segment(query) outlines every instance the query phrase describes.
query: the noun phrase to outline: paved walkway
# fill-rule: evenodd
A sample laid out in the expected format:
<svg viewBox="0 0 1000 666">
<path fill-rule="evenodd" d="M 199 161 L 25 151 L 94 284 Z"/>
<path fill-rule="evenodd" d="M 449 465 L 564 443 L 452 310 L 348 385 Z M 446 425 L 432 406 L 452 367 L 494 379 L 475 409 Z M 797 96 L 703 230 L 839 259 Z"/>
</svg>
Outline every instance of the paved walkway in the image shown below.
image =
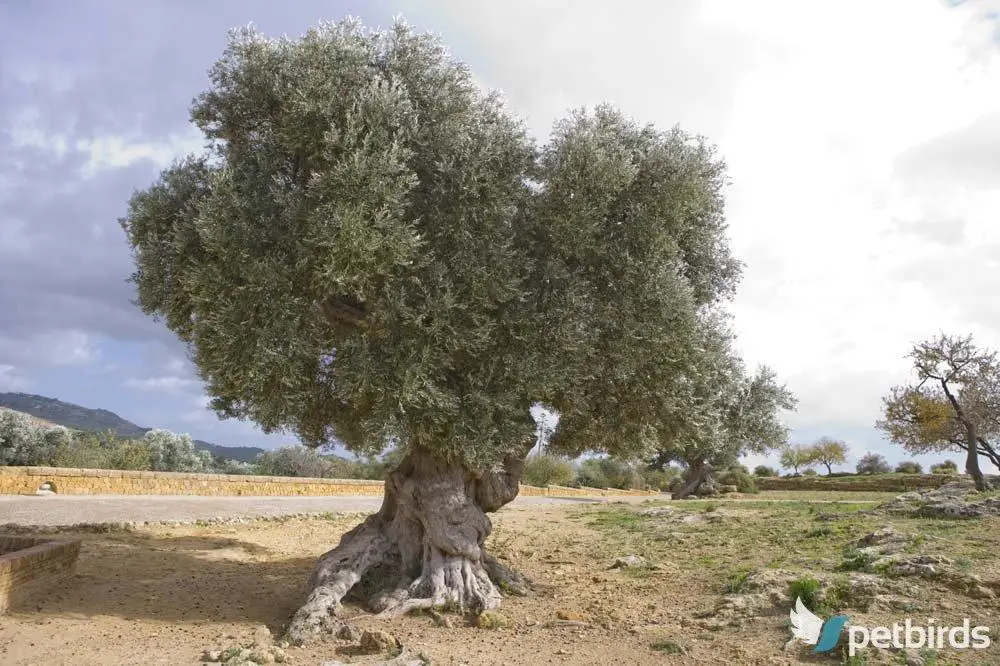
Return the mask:
<svg viewBox="0 0 1000 666">
<path fill-rule="evenodd" d="M 303 513 L 343 512 L 368 512 L 377 510 L 381 503 L 380 496 L 271 497 L 148 496 L 144 495 L 131 496 L 65 495 L 38 496 L 0 495 L 0 524 L 40 525 L 53 526 L 83 523 L 186 521 L 220 518 L 279 516 Z M 611 501 L 615 500 L 642 501 L 651 497 L 578 498 L 520 497 L 510 505 L 508 509 L 522 509 L 540 505 Z"/>
</svg>

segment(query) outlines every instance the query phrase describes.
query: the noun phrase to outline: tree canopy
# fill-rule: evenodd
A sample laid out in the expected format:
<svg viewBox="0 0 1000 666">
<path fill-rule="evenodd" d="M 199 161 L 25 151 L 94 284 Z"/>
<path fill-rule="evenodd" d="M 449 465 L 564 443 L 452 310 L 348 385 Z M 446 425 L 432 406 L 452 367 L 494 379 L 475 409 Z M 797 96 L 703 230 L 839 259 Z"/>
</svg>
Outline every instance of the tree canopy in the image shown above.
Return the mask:
<svg viewBox="0 0 1000 666">
<path fill-rule="evenodd" d="M 578 112 L 556 123 L 549 143 L 538 146 L 497 94 L 483 92 L 436 38 L 415 32 L 401 21 L 388 30 L 366 30 L 356 21 L 321 24 L 299 39 L 270 39 L 250 29 L 237 30 L 210 75 L 211 87 L 195 100 L 190 117 L 207 139 L 206 152 L 175 163 L 149 188 L 133 195 L 122 225 L 134 250 L 139 305 L 185 340 L 219 416 L 253 419 L 266 431 L 291 430 L 310 446 L 340 441 L 356 452 L 375 455 L 392 442 L 481 468 L 526 452 L 536 436 L 530 406 L 540 402 L 561 415 L 552 451 L 648 455 L 680 432 L 711 438 L 726 430 L 750 448 L 775 439 L 774 423 L 744 416 L 761 403 L 786 404 L 768 372 L 744 378 L 729 355 L 701 350 L 721 347 L 715 306 L 733 294 L 740 271 L 728 245 L 723 205 L 724 165 L 708 141 L 676 129 L 664 131 L 634 123 L 609 106 Z M 723 398 L 710 397 L 719 375 L 727 377 Z"/>
<path fill-rule="evenodd" d="M 847 460 L 848 448 L 845 442 L 828 437 L 821 437 L 812 446 L 814 461 L 824 465 L 827 469 L 827 474 L 832 474 L 832 466 L 836 464 L 844 464 Z"/>
</svg>

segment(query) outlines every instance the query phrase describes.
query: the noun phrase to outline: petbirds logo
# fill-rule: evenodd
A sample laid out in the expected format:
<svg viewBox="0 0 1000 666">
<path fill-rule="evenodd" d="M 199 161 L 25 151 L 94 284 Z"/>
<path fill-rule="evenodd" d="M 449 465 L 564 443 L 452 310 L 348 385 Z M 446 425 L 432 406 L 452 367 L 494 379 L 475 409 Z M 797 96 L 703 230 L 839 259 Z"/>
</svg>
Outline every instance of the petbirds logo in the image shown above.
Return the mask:
<svg viewBox="0 0 1000 666">
<path fill-rule="evenodd" d="M 869 646 L 879 649 L 929 648 L 938 649 L 949 647 L 955 649 L 983 649 L 991 646 L 990 628 L 986 626 L 974 626 L 967 617 L 960 626 L 939 626 L 933 618 L 929 618 L 926 624 L 915 623 L 908 618 L 902 623 L 897 622 L 891 626 L 868 627 L 856 625 L 847 626 L 849 656 L 854 656 L 863 648 Z M 847 615 L 836 615 L 825 622 L 805 607 L 800 598 L 796 598 L 795 607 L 790 612 L 790 618 L 793 641 L 797 639 L 808 645 L 814 645 L 813 653 L 824 653 L 833 650 L 837 645 L 849 619 Z"/>
<path fill-rule="evenodd" d="M 808 645 L 815 645 L 813 652 L 820 653 L 831 651 L 837 644 L 841 633 L 849 618 L 845 615 L 836 615 L 825 622 L 806 608 L 800 598 L 796 598 L 795 606 L 790 612 L 790 618 L 793 637 Z"/>
</svg>

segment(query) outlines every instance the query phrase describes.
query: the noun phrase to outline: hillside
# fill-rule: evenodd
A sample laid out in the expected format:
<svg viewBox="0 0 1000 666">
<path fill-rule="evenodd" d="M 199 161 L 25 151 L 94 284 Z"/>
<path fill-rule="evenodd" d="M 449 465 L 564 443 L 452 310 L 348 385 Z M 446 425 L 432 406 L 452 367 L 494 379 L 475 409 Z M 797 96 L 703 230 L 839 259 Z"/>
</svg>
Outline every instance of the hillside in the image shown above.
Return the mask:
<svg viewBox="0 0 1000 666">
<path fill-rule="evenodd" d="M 88 408 L 49 397 L 22 393 L 0 393 L 0 406 L 24 413 L 41 420 L 66 427 L 86 432 L 114 431 L 119 437 L 140 438 L 151 429 L 133 423 L 108 410 Z M 212 444 L 201 440 L 194 440 L 195 448 L 206 450 L 219 457 L 244 461 L 250 461 L 265 449 L 255 447 L 230 447 Z"/>
</svg>

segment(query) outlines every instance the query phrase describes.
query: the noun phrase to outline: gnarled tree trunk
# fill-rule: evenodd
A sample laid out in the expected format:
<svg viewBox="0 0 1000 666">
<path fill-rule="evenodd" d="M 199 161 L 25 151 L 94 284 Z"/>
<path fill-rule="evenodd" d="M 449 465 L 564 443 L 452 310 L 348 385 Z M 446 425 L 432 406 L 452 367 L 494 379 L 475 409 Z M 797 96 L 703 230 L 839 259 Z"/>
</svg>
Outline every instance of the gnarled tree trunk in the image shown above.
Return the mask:
<svg viewBox="0 0 1000 666">
<path fill-rule="evenodd" d="M 287 639 L 298 645 L 328 626 L 339 613 L 342 599 L 370 573 L 373 590 L 366 600 L 371 610 L 385 614 L 400 614 L 418 608 L 453 606 L 475 613 L 500 606 L 499 586 L 516 594 L 527 594 L 530 583 L 484 551 L 484 542 L 493 527 L 486 513 L 495 511 L 516 498 L 524 457 L 507 459 L 501 470 L 483 473 L 475 472 L 458 463 L 444 461 L 421 449 L 412 451 L 386 479 L 382 509 L 342 537 L 340 544 L 320 558 L 310 582 L 311 591 L 304 605 L 297 611 L 288 629 Z"/>
<path fill-rule="evenodd" d="M 684 484 L 679 491 L 672 493 L 672 499 L 684 499 L 694 495 L 698 490 L 701 485 L 709 479 L 712 469 L 708 463 L 698 461 L 689 464 Z"/>
</svg>

